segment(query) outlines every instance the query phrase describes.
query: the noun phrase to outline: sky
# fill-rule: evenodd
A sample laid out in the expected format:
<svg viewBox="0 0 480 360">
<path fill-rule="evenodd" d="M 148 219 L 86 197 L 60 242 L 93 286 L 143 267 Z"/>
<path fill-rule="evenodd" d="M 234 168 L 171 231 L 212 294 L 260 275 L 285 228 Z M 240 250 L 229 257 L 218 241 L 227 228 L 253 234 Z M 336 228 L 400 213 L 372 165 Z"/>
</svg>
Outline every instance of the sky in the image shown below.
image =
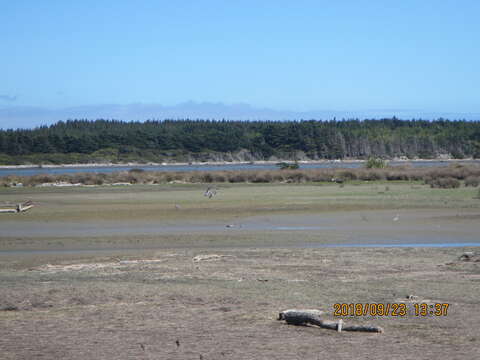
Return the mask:
<svg viewBox="0 0 480 360">
<path fill-rule="evenodd" d="M 151 109 L 138 117 L 158 118 L 166 114 L 162 109 L 175 109 L 175 116 L 196 114 L 198 107 L 218 105 L 217 114 L 223 110 L 227 117 L 235 115 L 236 108 L 248 108 L 254 118 L 257 110 L 284 117 L 314 115 L 382 116 L 475 118 L 480 120 L 480 45 L 480 0 L 364 1 L 296 1 L 270 0 L 256 1 L 184 0 L 179 2 L 156 0 L 90 0 L 74 1 L 52 0 L 0 0 L 0 128 L 19 122 L 24 126 L 34 126 L 68 116 L 101 117 L 129 116 L 121 120 L 134 120 L 136 108 Z"/>
</svg>

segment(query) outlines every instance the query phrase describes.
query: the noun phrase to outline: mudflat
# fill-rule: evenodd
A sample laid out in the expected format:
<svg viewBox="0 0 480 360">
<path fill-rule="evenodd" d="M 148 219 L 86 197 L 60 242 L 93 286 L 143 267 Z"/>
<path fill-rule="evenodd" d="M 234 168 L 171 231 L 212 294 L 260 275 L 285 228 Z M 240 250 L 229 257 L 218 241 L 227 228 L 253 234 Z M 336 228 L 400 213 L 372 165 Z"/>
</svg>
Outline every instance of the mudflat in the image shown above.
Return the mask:
<svg viewBox="0 0 480 360">
<path fill-rule="evenodd" d="M 54 189 L 1 189 L 0 195 L 5 202 L 32 200 L 37 206 L 27 213 L 0 215 L 0 351 L 2 359 L 51 358 L 78 359 L 92 358 L 105 359 L 318 359 L 332 357 L 343 359 L 409 359 L 477 359 L 480 348 L 476 327 L 480 317 L 480 262 L 461 254 L 478 252 L 480 228 L 480 200 L 476 199 L 477 189 L 431 189 L 423 185 L 407 183 L 369 183 L 344 185 L 223 185 L 212 199 L 203 196 L 206 185 L 175 185 Z M 290 308 L 313 308 L 325 311 L 325 318 L 331 320 L 343 319 L 345 323 L 378 325 L 386 330 L 381 334 L 338 332 L 311 326 L 291 326 L 277 320 L 278 312 Z M 403 316 L 366 314 L 334 317 L 335 304 L 373 304 L 403 304 L 408 312 Z M 448 310 L 440 315 L 429 314 L 436 304 L 448 304 Z M 428 313 L 421 315 L 415 304 L 427 304 Z M 373 245 L 411 245 L 404 247 L 361 247 Z M 425 247 L 446 244 L 454 247 Z"/>
</svg>

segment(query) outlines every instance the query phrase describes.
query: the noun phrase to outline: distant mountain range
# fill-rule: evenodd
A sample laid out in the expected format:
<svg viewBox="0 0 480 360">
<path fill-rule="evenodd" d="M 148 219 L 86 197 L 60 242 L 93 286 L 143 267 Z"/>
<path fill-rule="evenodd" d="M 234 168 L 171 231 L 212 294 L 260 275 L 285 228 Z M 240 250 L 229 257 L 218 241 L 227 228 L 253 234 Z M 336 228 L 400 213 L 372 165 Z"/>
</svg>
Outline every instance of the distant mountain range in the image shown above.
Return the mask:
<svg viewBox="0 0 480 360">
<path fill-rule="evenodd" d="M 128 121 L 142 121 L 150 119 L 160 120 L 167 119 L 214 119 L 219 120 L 223 119 L 240 120 L 296 120 L 305 119 L 330 120 L 335 118 L 339 120 L 356 118 L 361 119 L 368 119 L 390 118 L 394 116 L 401 119 L 423 119 L 430 120 L 440 118 L 474 120 L 480 120 L 480 113 L 446 113 L 424 112 L 412 110 L 389 109 L 377 110 L 347 111 L 320 110 L 303 112 L 286 110 L 285 111 L 266 108 L 257 108 L 245 103 L 233 104 L 189 101 L 172 106 L 164 106 L 157 104 L 148 104 L 138 103 L 123 105 L 112 104 L 90 105 L 53 109 L 49 108 L 28 106 L 11 106 L 0 108 L 0 128 L 4 129 L 13 128 L 29 128 L 44 125 L 49 125 L 61 120 L 76 119 L 112 119 Z"/>
</svg>

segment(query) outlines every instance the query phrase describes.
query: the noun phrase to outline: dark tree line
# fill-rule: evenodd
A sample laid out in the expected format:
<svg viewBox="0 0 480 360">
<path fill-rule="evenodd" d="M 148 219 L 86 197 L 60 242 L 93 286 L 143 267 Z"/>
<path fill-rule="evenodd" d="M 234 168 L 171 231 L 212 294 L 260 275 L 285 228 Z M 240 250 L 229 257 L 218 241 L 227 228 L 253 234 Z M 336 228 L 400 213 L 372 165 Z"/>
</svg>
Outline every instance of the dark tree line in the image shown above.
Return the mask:
<svg viewBox="0 0 480 360">
<path fill-rule="evenodd" d="M 180 153 L 193 155 L 207 152 L 228 153 L 246 150 L 257 159 L 267 159 L 272 156 L 286 158 L 302 154 L 311 159 L 333 159 L 379 157 L 390 158 L 404 156 L 409 157 L 434 158 L 442 154 L 449 154 L 455 158 L 480 157 L 480 121 L 416 120 L 401 120 L 394 118 L 381 120 L 303 121 L 220 121 L 198 120 L 175 120 L 136 122 L 125 122 L 110 120 L 71 120 L 33 129 L 7 130 L 0 131 L 0 160 L 5 159 L 49 161 L 49 154 L 85 154 L 88 159 L 114 155 L 120 159 L 124 153 L 141 161 L 144 156 L 150 159 L 165 158 Z"/>
</svg>

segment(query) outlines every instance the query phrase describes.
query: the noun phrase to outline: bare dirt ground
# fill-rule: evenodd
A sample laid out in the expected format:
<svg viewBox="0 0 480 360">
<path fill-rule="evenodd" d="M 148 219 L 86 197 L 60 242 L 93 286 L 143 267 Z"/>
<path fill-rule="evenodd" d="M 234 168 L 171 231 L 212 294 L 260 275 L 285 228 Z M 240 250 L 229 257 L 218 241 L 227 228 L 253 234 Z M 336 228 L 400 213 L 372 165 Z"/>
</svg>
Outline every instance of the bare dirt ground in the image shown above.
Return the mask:
<svg viewBox="0 0 480 360">
<path fill-rule="evenodd" d="M 7 192 L 3 196 L 13 198 L 20 194 L 41 204 L 32 212 L 0 218 L 0 359 L 325 359 L 478 359 L 480 340 L 478 333 L 480 302 L 480 263 L 475 258 L 468 261 L 458 259 L 464 252 L 478 252 L 478 247 L 430 248 L 426 247 L 380 248 L 347 247 L 343 248 L 318 247 L 326 244 L 373 243 L 478 242 L 480 205 L 469 190 L 433 190 L 401 184 L 386 191 L 377 185 L 334 187 L 302 186 L 269 187 L 259 186 L 232 188 L 209 202 L 194 188 L 181 188 L 117 190 L 79 190 Z M 386 331 L 381 334 L 337 332 L 312 326 L 292 326 L 276 320 L 279 312 L 291 308 L 324 309 L 326 319 L 334 320 L 334 303 L 405 303 L 409 311 L 407 316 L 344 316 L 345 323 L 379 325 Z M 449 303 L 446 316 L 415 316 L 414 303 Z M 63 222 L 94 229 L 69 235 L 67 227 L 55 226 Z M 50 224 L 52 233 L 35 232 L 35 223 Z M 139 230 L 142 224 L 153 224 L 162 230 L 143 233 Z M 189 224 L 183 231 L 164 231 L 165 227 Z M 113 234 L 94 230 L 112 224 Z M 27 229 L 29 233 L 8 233 L 13 229 Z M 132 232 L 117 231 L 129 225 L 136 229 Z M 204 230 L 189 226 L 208 226 Z"/>
<path fill-rule="evenodd" d="M 2 359 L 201 359 L 320 359 L 333 356 L 340 359 L 392 359 L 476 359 L 480 350 L 480 340 L 478 336 L 480 263 L 457 260 L 465 249 L 385 248 L 367 249 L 357 248 L 329 249 L 256 249 L 161 250 L 153 252 L 111 256 L 47 256 L 42 259 L 30 255 L 2 261 L 0 307 L 0 346 Z M 333 319 L 333 303 L 373 303 L 406 303 L 410 311 L 406 317 L 343 317 L 345 322 L 379 325 L 386 331 L 382 334 L 336 332 L 315 327 L 291 326 L 276 320 L 279 311 L 291 308 L 314 308 L 326 311 L 326 319 Z M 415 316 L 413 302 L 450 303 L 446 316 Z M 416 295 L 415 300 L 408 300 L 407 295 Z"/>
</svg>

